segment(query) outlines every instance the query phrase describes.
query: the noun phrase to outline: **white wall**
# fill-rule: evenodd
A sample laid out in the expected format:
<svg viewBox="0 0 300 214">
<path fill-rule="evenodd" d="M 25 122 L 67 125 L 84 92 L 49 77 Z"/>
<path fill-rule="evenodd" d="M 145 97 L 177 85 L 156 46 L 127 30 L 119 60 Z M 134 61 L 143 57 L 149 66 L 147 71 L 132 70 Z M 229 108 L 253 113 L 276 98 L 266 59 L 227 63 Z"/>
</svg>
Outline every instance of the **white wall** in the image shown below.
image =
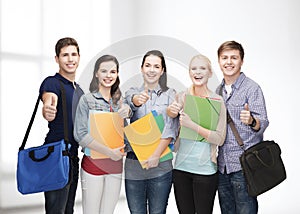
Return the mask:
<svg viewBox="0 0 300 214">
<path fill-rule="evenodd" d="M 188 44 L 207 56 L 212 60 L 214 69 L 217 76 L 222 77 L 217 64 L 217 49 L 221 43 L 227 40 L 235 40 L 243 44 L 245 51 L 245 57 L 243 69 L 246 75 L 252 78 L 260 84 L 263 90 L 267 104 L 268 113 L 270 124 L 265 134 L 265 139 L 274 139 L 282 148 L 282 156 L 286 166 L 287 174 L 287 180 L 274 189 L 259 197 L 260 213 L 298 213 L 300 206 L 297 202 L 297 194 L 300 190 L 298 183 L 300 175 L 297 165 L 298 148 L 297 141 L 297 134 L 298 122 L 300 118 L 296 110 L 297 94 L 300 90 L 298 66 L 300 42 L 300 27 L 299 16 L 300 2 L 296 0 L 270 0 L 262 1 L 258 0 L 246 1 L 231 0 L 195 1 L 188 0 L 184 1 L 161 1 L 157 0 L 147 1 L 138 1 L 129 0 L 125 1 L 112 1 L 113 10 L 116 16 L 112 16 L 112 31 L 111 35 L 113 42 L 136 36 L 151 35 L 160 35 L 175 38 Z M 178 73 L 177 79 L 182 80 L 182 75 L 188 75 L 182 69 Z M 124 9 L 131 5 L 130 10 Z"/>
<path fill-rule="evenodd" d="M 108 48 L 115 45 L 123 51 L 126 49 L 119 44 L 128 44 L 123 40 L 135 38 L 145 38 L 152 35 L 159 36 L 176 45 L 185 43 L 184 49 L 193 48 L 209 57 L 212 61 L 216 77 L 221 78 L 221 73 L 217 64 L 217 49 L 221 43 L 227 40 L 235 40 L 243 44 L 245 51 L 245 57 L 243 71 L 261 85 L 265 96 L 270 124 L 265 134 L 265 139 L 273 139 L 281 145 L 283 159 L 286 165 L 287 173 L 287 180 L 274 189 L 259 197 L 260 213 L 288 213 L 293 214 L 298 212 L 300 205 L 297 201 L 297 194 L 300 190 L 298 183 L 300 175 L 297 165 L 298 148 L 297 141 L 297 125 L 300 118 L 296 110 L 297 94 L 300 90 L 298 66 L 300 42 L 300 19 L 299 15 L 300 4 L 298 0 L 251 0 L 246 1 L 234 0 L 213 0 L 209 1 L 187 0 L 154 0 L 148 1 L 134 0 L 110 1 L 104 8 L 92 1 L 82 5 L 77 1 L 64 0 L 44 3 L 45 10 L 48 15 L 45 21 L 43 37 L 45 42 L 43 52 L 52 51 L 55 39 L 67 34 L 78 38 L 82 51 L 83 60 L 79 70 L 84 74 L 90 71 L 91 59 L 102 51 L 115 52 Z M 171 76 L 172 83 L 180 88 L 189 85 L 189 80 L 184 78 L 190 51 L 185 54 L 181 48 L 177 50 L 183 59 L 178 61 L 174 55 L 179 56 L 174 53 L 169 53 L 172 47 L 162 44 L 154 44 L 150 42 L 142 48 L 158 48 L 164 46 L 168 63 L 168 71 Z M 138 81 L 134 79 L 139 72 L 141 52 L 141 44 L 133 42 L 132 47 L 127 50 L 135 56 L 122 56 L 120 77 L 124 80 L 124 88 L 127 80 Z M 59 9 L 59 16 L 55 9 L 60 7 L 62 1 L 64 8 L 72 7 L 68 3 L 79 5 L 75 11 Z M 32 99 L 27 105 L 27 114 L 19 117 L 27 119 L 33 105 Z M 3 112 L 1 112 L 1 135 L 7 121 L 3 121 Z M 8 109 L 10 104 L 5 103 L 2 98 L 1 110 Z M 4 73 L 1 69 L 1 84 L 6 81 Z M 8 144 L 8 138 L 1 137 L 1 144 Z M 103 16 L 103 10 L 110 8 L 107 16 Z M 6 89 L 1 86 L 0 92 L 2 97 Z M 24 130 L 18 129 L 17 134 L 23 136 Z M 15 13 L 14 18 L 19 20 L 23 19 Z M 39 78 L 31 78 L 26 81 L 37 81 Z M 54 67 L 54 60 L 47 63 Z M 21 142 L 15 140 L 10 143 L 18 144 Z M 51 38 L 46 37 L 51 32 Z M 81 81 L 83 75 L 78 75 Z M 27 31 L 34 30 L 34 26 Z M 32 84 L 39 85 L 39 81 Z M 47 10 L 50 4 L 52 9 Z M 22 49 L 22 43 L 18 47 Z M 217 207 L 215 213 L 219 212 Z M 179 82 L 183 85 L 175 84 Z"/>
<path fill-rule="evenodd" d="M 78 69 L 78 73 L 83 70 L 88 61 L 100 50 L 110 44 L 110 0 L 89 0 L 85 1 L 77 0 L 37 0 L 29 0 L 25 1 L 19 0 L 0 0 L 0 97 L 0 116 L 1 120 L 0 127 L 0 213 L 2 208 L 7 208 L 43 204 L 43 194 L 36 194 L 24 196 L 17 192 L 15 175 L 17 160 L 17 151 L 22 142 L 31 115 L 41 82 L 46 76 L 55 74 L 59 69 L 54 59 L 55 53 L 55 45 L 58 39 L 62 37 L 69 36 L 76 38 L 80 46 L 81 62 Z M 47 128 L 47 124 L 41 115 L 41 109 L 39 109 L 26 147 L 39 145 L 43 142 Z M 79 200 L 81 191 L 78 191 Z"/>
</svg>

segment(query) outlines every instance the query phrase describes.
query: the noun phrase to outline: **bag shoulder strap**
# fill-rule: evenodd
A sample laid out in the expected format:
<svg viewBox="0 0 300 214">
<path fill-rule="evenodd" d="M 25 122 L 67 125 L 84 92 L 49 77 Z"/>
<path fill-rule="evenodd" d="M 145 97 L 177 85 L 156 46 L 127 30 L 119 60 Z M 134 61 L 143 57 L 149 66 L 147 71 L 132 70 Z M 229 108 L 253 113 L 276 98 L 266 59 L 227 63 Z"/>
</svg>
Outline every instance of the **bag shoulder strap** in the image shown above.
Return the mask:
<svg viewBox="0 0 300 214">
<path fill-rule="evenodd" d="M 243 141 L 240 136 L 231 117 L 227 109 L 227 122 L 229 125 L 237 141 L 237 142 L 242 149 L 244 150 L 244 145 Z M 218 92 L 218 93 L 222 98 L 223 96 L 223 88 L 221 84 Z"/>
<path fill-rule="evenodd" d="M 35 116 L 38 108 L 41 96 L 42 95 L 39 95 L 36 102 L 33 113 L 32 114 L 30 121 L 28 126 L 24 137 L 21 145 L 19 148 L 19 151 L 24 150 L 25 145 L 29 135 L 32 125 L 34 121 Z"/>
<path fill-rule="evenodd" d="M 68 143 L 69 141 L 68 134 L 68 129 L 67 110 L 66 99 L 65 90 L 63 84 L 59 79 L 60 83 L 62 96 L 63 116 L 64 122 L 64 137 L 65 143 L 69 144 Z M 34 121 L 38 107 L 40 102 L 41 96 L 41 94 L 39 94 L 34 109 L 24 137 L 21 146 L 19 147 L 19 151 L 24 150 L 28 137 Z M 68 146 L 66 146 L 66 150 L 68 150 Z"/>
<path fill-rule="evenodd" d="M 62 102 L 63 112 L 64 128 L 64 139 L 67 144 L 69 143 L 68 126 L 68 122 L 67 109 L 66 96 L 65 89 L 61 80 L 60 81 L 61 90 L 62 96 Z M 66 147 L 66 150 L 68 150 L 68 147 Z"/>
</svg>

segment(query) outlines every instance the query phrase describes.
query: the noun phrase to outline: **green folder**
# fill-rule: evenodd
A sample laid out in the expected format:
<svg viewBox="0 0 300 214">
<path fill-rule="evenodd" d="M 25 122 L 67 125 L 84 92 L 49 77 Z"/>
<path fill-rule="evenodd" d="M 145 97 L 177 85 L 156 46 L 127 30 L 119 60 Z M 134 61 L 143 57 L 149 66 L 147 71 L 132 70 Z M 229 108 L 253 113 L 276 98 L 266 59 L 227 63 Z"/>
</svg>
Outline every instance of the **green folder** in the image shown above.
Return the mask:
<svg viewBox="0 0 300 214">
<path fill-rule="evenodd" d="M 185 98 L 185 102 L 183 111 L 190 116 L 191 120 L 205 128 L 215 131 L 218 123 L 221 106 L 221 104 L 220 100 L 212 98 L 203 98 L 196 96 L 190 95 L 186 95 Z M 181 127 L 179 138 L 183 138 L 198 141 L 203 141 L 205 137 L 203 137 L 191 129 L 190 129 L 186 127 Z"/>
<path fill-rule="evenodd" d="M 157 115 L 156 111 L 153 110 L 152 113 L 154 117 L 160 131 L 162 134 L 164 127 L 164 120 L 162 115 L 160 114 L 161 115 Z"/>
<path fill-rule="evenodd" d="M 160 114 L 159 116 L 156 111 L 152 111 L 152 113 L 160 130 L 161 134 L 163 132 L 164 126 L 164 120 L 162 115 Z M 173 154 L 171 149 L 170 147 L 170 152 L 169 152 L 165 155 L 160 158 L 160 162 L 162 162 L 173 158 Z"/>
</svg>

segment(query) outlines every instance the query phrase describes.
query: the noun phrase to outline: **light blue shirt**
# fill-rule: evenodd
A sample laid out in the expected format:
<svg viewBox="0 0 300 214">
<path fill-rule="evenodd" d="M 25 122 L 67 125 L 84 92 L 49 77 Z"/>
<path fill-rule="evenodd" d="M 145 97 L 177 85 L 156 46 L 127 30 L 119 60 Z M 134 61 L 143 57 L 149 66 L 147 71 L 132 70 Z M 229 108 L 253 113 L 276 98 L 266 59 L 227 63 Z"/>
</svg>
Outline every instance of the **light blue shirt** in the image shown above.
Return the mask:
<svg viewBox="0 0 300 214">
<path fill-rule="evenodd" d="M 217 172 L 217 165 L 211 161 L 211 150 L 212 148 L 210 143 L 191 140 L 180 138 L 180 145 L 176 155 L 176 159 L 174 168 L 178 170 L 186 171 L 191 173 L 205 175 L 209 175 L 213 174 Z"/>
</svg>

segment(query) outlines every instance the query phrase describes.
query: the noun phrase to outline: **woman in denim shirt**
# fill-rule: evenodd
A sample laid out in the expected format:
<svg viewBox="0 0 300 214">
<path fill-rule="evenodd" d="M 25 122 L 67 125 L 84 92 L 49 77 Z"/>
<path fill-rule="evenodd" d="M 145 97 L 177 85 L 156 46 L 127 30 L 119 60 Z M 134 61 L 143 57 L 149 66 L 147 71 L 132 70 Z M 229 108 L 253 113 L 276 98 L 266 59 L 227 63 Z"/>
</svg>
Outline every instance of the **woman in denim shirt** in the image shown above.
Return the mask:
<svg viewBox="0 0 300 214">
<path fill-rule="evenodd" d="M 87 148 L 94 150 L 109 157 L 110 158 L 98 159 L 94 159 L 90 156 L 84 155 L 82 160 L 81 169 L 81 179 L 83 207 L 83 214 L 94 214 L 99 213 L 112 214 L 118 201 L 121 185 L 122 171 L 123 167 L 122 158 L 125 155 L 122 151 L 123 147 L 112 149 L 96 141 L 88 132 L 89 116 L 90 110 L 94 110 L 106 112 L 118 112 L 122 119 L 129 116 L 130 109 L 128 105 L 123 105 L 121 99 L 121 93 L 119 87 L 119 83 L 120 83 L 118 75 L 119 71 L 119 64 L 116 58 L 110 55 L 104 55 L 96 61 L 94 69 L 93 78 L 90 84 L 90 93 L 83 95 L 79 102 L 76 113 L 74 128 L 74 134 L 75 138 L 84 149 Z"/>
<path fill-rule="evenodd" d="M 136 156 L 129 144 L 127 146 L 127 157 L 125 163 L 125 188 L 128 205 L 131 213 L 133 214 L 150 213 L 161 214 L 165 213 L 172 184 L 172 160 L 168 160 L 163 162 L 159 162 L 160 156 L 169 144 L 175 140 L 177 125 L 176 120 L 171 118 L 166 115 L 166 109 L 174 100 L 176 91 L 167 87 L 167 73 L 164 56 L 159 50 L 153 50 L 146 53 L 142 60 L 141 71 L 143 76 L 144 82 L 143 86 L 130 88 L 125 95 L 126 102 L 130 105 L 133 115 L 129 121 L 133 122 L 144 116 L 154 110 L 159 114 L 162 114 L 165 124 L 159 146 L 158 146 L 154 152 L 145 163 L 146 168 L 143 169 Z"/>
</svg>

